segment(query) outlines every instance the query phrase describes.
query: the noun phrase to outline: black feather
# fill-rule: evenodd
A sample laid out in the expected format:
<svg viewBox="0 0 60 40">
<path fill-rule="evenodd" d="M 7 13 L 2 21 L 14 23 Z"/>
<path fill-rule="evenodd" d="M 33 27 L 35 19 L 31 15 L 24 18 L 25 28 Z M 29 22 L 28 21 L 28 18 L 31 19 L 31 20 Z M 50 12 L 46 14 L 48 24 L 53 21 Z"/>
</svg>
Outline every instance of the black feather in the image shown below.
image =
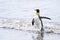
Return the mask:
<svg viewBox="0 0 60 40">
<path fill-rule="evenodd" d="M 34 24 L 34 19 L 33 17 L 32 24 L 33 26 Z"/>
<path fill-rule="evenodd" d="M 51 20 L 51 18 L 45 17 L 38 17 L 42 19 L 47 19 Z"/>
</svg>

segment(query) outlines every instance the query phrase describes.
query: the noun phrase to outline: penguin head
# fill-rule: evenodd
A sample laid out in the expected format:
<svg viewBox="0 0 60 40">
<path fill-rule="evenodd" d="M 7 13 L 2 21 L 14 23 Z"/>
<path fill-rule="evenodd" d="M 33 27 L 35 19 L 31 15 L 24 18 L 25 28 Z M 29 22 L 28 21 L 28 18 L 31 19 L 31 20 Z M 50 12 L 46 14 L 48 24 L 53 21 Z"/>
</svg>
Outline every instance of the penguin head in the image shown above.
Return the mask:
<svg viewBox="0 0 60 40">
<path fill-rule="evenodd" d="M 34 16 L 37 17 L 38 17 L 40 11 L 41 10 L 37 9 L 36 8 Z"/>
<path fill-rule="evenodd" d="M 36 9 L 36 12 L 39 13 L 41 11 L 38 9 Z"/>
</svg>

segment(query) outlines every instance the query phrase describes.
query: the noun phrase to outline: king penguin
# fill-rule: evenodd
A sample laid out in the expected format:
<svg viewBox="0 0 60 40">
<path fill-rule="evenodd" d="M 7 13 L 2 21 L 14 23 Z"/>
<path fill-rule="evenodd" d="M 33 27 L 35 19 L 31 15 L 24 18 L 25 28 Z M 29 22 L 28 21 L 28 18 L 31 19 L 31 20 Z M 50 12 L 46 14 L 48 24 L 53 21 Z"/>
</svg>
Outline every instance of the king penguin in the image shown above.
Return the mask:
<svg viewBox="0 0 60 40">
<path fill-rule="evenodd" d="M 35 12 L 34 17 L 32 21 L 32 25 L 34 25 L 35 24 L 38 29 L 41 29 L 41 22 L 39 18 L 39 11 L 40 13 L 39 9 L 36 9 Z"/>
<path fill-rule="evenodd" d="M 34 25 L 38 26 L 36 27 L 42 31 L 45 30 L 43 28 L 43 24 L 42 19 L 47 19 L 51 20 L 51 19 L 47 17 L 43 17 L 39 15 L 40 11 L 41 10 L 37 9 L 35 11 L 34 18 L 32 20 L 32 25 L 36 24 Z"/>
<path fill-rule="evenodd" d="M 51 20 L 51 19 L 47 17 L 43 17 L 39 15 L 40 11 L 41 10 L 37 9 L 35 11 L 34 18 L 32 20 L 32 25 L 34 25 L 34 23 L 39 30 L 38 33 L 37 40 L 43 40 L 44 34 L 43 22 L 42 19 L 47 19 Z"/>
</svg>

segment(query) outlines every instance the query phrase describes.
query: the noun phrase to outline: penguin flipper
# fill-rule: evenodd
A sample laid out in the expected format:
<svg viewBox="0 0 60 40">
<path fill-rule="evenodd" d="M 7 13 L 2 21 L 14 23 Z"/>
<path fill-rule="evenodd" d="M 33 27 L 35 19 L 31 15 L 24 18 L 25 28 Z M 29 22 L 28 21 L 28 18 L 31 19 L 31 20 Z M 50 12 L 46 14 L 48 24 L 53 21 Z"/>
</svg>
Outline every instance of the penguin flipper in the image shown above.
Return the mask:
<svg viewBox="0 0 60 40">
<path fill-rule="evenodd" d="M 34 24 L 34 19 L 33 17 L 32 24 L 33 26 Z"/>
<path fill-rule="evenodd" d="M 40 18 L 47 19 L 51 20 L 51 18 L 45 17 L 38 17 Z"/>
</svg>

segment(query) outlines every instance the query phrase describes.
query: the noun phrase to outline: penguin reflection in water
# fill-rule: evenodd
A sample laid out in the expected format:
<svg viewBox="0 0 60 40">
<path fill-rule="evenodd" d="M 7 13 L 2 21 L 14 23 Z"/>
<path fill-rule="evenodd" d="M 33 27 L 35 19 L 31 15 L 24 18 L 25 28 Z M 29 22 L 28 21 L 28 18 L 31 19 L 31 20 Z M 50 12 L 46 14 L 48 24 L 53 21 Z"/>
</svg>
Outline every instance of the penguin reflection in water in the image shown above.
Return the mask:
<svg viewBox="0 0 60 40">
<path fill-rule="evenodd" d="M 32 21 L 32 25 L 34 25 L 35 24 L 38 29 L 40 29 L 40 32 L 39 30 L 38 35 L 37 40 L 43 40 L 44 31 L 42 19 L 47 19 L 51 20 L 51 19 L 47 17 L 43 17 L 39 15 L 40 11 L 39 9 L 36 9 L 36 11 L 34 15 L 34 17 Z"/>
</svg>

